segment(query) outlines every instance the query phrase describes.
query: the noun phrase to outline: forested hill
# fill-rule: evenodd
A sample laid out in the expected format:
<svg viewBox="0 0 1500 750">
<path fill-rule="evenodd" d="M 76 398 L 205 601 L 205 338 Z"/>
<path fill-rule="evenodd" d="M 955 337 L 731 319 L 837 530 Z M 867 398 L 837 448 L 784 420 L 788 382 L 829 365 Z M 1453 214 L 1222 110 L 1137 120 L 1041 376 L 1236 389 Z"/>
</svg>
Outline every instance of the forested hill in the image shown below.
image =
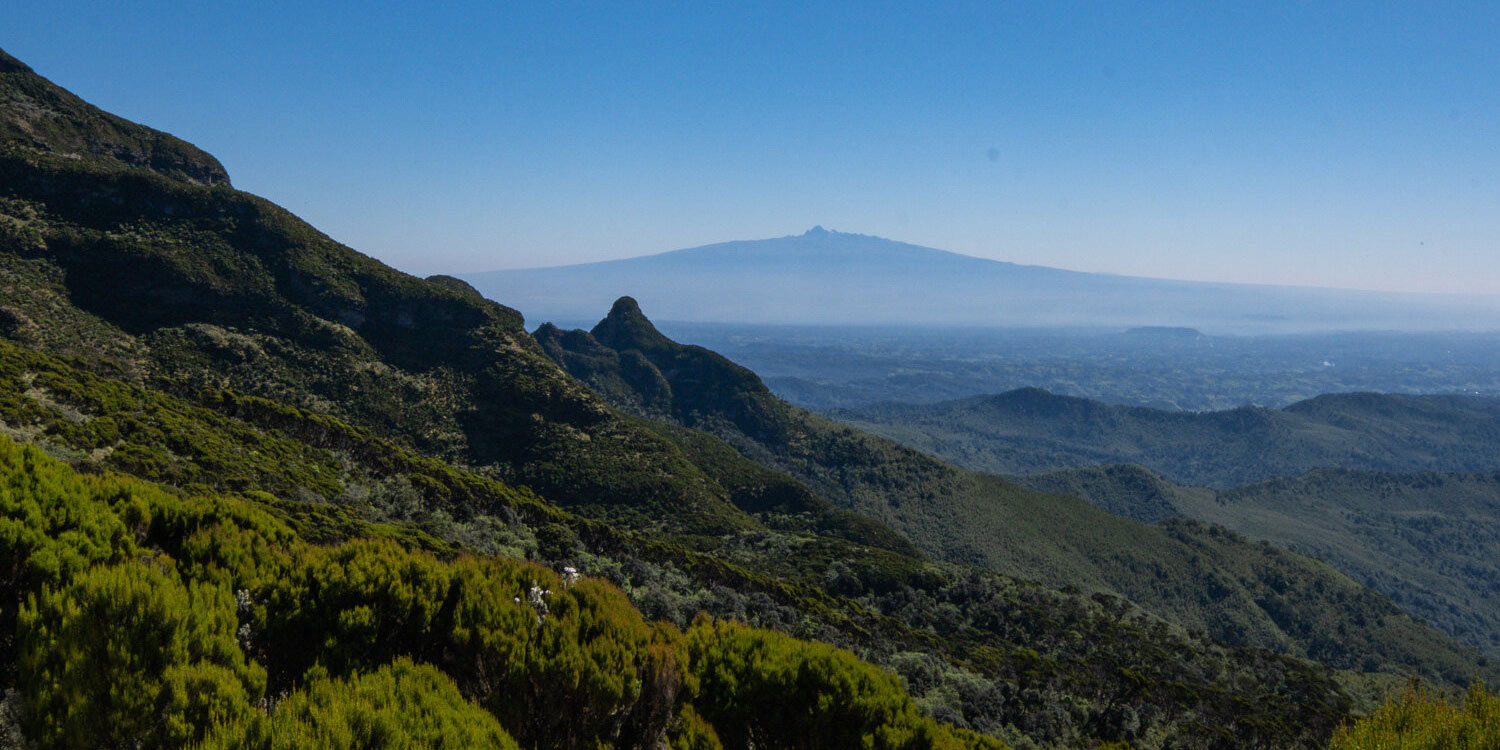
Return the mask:
<svg viewBox="0 0 1500 750">
<path fill-rule="evenodd" d="M 1039 490 L 1075 495 L 1118 514 L 1148 522 L 1180 517 L 1220 524 L 1253 539 L 1266 539 L 1321 559 L 1388 596 L 1406 610 L 1494 658 L 1500 656 L 1500 576 L 1494 552 L 1500 545 L 1500 473 L 1394 473 L 1325 469 L 1293 477 L 1266 480 L 1227 490 L 1181 486 L 1139 466 L 1113 465 L 1012 477 L 1014 481 Z"/>
<path fill-rule="evenodd" d="M 1366 589 L 1316 561 L 1191 523 L 1158 528 L 1112 515 L 1070 496 L 1029 491 L 999 478 L 969 472 L 882 439 L 829 422 L 774 397 L 753 373 L 706 349 L 678 344 L 657 331 L 632 298 L 621 298 L 591 331 L 566 331 L 544 324 L 534 334 L 546 353 L 618 407 L 712 433 L 763 466 L 788 473 L 836 504 L 883 522 L 932 555 L 1054 585 L 1119 592 L 1166 619 L 1231 642 L 1263 646 L 1357 668 L 1348 658 L 1355 652 L 1388 651 L 1402 616 L 1386 619 L 1400 610 L 1386 602 L 1378 606 L 1383 624 L 1372 630 L 1348 620 L 1354 611 L 1376 605 Z M 1338 644 L 1373 636 L 1375 640 L 1354 649 Z"/>
<path fill-rule="evenodd" d="M 267 200 L 235 190 L 215 160 L 187 143 L 96 110 L 9 57 L 0 57 L 0 547 L 7 570 L 0 595 L 0 734 L 51 747 L 507 746 L 577 748 L 851 747 L 936 748 L 1133 743 L 1139 747 L 1318 747 L 1380 688 L 1416 675 L 1450 686 L 1468 679 L 1477 656 L 1398 611 L 1387 599 L 1315 562 L 1200 524 L 1161 530 L 1115 519 L 1076 499 L 1042 495 L 956 469 L 768 401 L 752 373 L 656 337 L 631 313 L 583 341 L 627 385 L 656 371 L 670 398 L 637 387 L 639 413 L 624 412 L 553 362 L 516 313 L 452 279 L 413 278 L 343 246 Z M 992 569 L 926 556 L 917 548 L 983 551 Z M 1059 516 L 992 540 L 974 531 L 1054 511 Z M 1047 570 L 1051 586 L 997 573 L 1024 565 Z M 752 461 L 752 442 L 803 447 Z M 740 392 L 736 413 L 713 408 Z M 934 545 L 945 527 L 962 542 Z"/>
<path fill-rule="evenodd" d="M 1366 393 L 1330 394 L 1296 403 L 1279 410 L 1251 407 L 1212 412 L 1181 412 L 1112 405 L 1030 388 L 928 405 L 887 405 L 829 412 L 836 419 L 976 470 L 1004 474 L 1021 474 L 1105 464 L 1137 463 L 1184 484 L 1228 488 L 1271 477 L 1298 475 L 1319 467 L 1396 472 L 1479 472 L 1500 470 L 1500 399 L 1462 396 L 1418 396 Z"/>
</svg>

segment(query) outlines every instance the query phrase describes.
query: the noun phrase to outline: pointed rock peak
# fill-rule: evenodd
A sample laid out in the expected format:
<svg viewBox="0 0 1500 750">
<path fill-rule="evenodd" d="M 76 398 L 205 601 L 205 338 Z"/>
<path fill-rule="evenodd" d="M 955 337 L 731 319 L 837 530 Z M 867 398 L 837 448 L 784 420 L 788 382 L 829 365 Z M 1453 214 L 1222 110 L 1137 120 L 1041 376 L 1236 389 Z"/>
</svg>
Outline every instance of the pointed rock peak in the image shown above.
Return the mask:
<svg viewBox="0 0 1500 750">
<path fill-rule="evenodd" d="M 816 225 L 802 235 L 812 237 L 829 235 L 831 232 L 820 225 Z"/>
<path fill-rule="evenodd" d="M 648 323 L 636 300 L 629 296 L 622 296 L 614 302 L 607 318 L 624 319 L 639 319 Z"/>
<path fill-rule="evenodd" d="M 615 302 L 608 315 L 590 332 L 598 341 L 618 351 L 637 349 L 644 351 L 658 350 L 675 346 L 675 342 L 661 334 L 642 312 L 636 300 L 625 295 Z"/>
</svg>

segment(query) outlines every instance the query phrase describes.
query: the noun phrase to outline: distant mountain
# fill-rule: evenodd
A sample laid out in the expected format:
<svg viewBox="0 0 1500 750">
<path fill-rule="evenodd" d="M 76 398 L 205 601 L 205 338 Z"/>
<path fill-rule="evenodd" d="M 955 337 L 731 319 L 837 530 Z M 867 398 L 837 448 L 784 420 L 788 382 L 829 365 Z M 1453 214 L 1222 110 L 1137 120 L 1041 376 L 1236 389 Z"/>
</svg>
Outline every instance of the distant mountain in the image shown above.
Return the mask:
<svg viewBox="0 0 1500 750">
<path fill-rule="evenodd" d="M 1185 412 L 1113 405 L 1026 388 L 1005 393 L 923 405 L 888 404 L 830 412 L 836 419 L 976 470 L 1002 474 L 1021 474 L 1116 463 L 1137 463 L 1185 484 L 1226 488 L 1273 477 L 1297 475 L 1320 467 L 1400 472 L 1438 471 L 1473 472 L 1500 470 L 1500 399 L 1468 396 L 1417 396 L 1366 393 L 1330 394 L 1299 402 L 1279 410 L 1256 407 L 1210 412 Z"/>
<path fill-rule="evenodd" d="M 1309 288 L 1186 282 L 1078 272 L 977 258 L 871 236 L 830 231 L 817 227 L 803 234 L 764 240 L 727 242 L 637 258 L 567 266 L 461 274 L 488 298 L 503 300 L 534 320 L 584 321 L 619 296 L 630 295 L 649 308 L 657 319 L 675 321 L 797 324 L 1018 326 L 1063 325 L 1158 328 L 1199 327 L 1221 332 L 1356 329 L 1500 329 L 1500 298 L 1397 294 Z"/>
</svg>

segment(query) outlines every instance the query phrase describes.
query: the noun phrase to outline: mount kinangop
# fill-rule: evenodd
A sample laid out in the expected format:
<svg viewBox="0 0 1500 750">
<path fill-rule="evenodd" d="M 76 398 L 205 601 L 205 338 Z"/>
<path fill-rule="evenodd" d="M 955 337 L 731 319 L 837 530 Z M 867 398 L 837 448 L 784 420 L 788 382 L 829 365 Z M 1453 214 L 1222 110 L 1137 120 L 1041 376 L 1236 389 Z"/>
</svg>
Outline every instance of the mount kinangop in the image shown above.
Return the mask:
<svg viewBox="0 0 1500 750">
<path fill-rule="evenodd" d="M 761 240 L 729 242 L 628 259 L 566 266 L 463 274 L 464 278 L 489 298 L 506 301 L 534 320 L 587 321 L 615 297 L 631 295 L 664 321 L 813 325 L 992 326 L 1195 326 L 1222 333 L 1321 330 L 1500 330 L 1500 297 L 1395 294 L 1311 288 L 1184 282 L 1079 272 L 989 260 L 863 235 L 830 231 L 817 227 L 801 235 Z"/>
<path fill-rule="evenodd" d="M 413 746 L 610 748 L 999 747 L 996 737 L 1027 746 L 1320 747 L 1375 692 L 1415 674 L 1448 686 L 1467 680 L 1479 657 L 1402 613 L 1388 600 L 1320 563 L 1201 524 L 1159 529 L 958 469 L 770 401 L 754 374 L 660 336 L 627 304 L 591 334 L 523 330 L 520 316 L 451 278 L 414 279 L 337 243 L 270 202 L 236 190 L 213 157 L 175 138 L 99 111 L 0 52 L 0 542 L 0 738 L 48 746 L 267 747 L 325 744 L 370 734 Z M 966 527 L 1002 527 L 1011 518 L 1018 529 L 990 540 Z M 1002 573 L 1047 570 L 1048 586 Z M 586 386 L 547 356 L 588 375 Z"/>
</svg>

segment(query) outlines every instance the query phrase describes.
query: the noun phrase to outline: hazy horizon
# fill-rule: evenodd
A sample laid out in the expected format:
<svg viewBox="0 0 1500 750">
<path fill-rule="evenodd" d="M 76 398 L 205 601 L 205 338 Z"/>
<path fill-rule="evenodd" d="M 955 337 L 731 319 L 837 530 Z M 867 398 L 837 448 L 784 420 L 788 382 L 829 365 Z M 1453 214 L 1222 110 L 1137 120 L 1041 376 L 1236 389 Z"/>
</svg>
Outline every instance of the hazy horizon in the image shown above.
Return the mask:
<svg viewBox="0 0 1500 750">
<path fill-rule="evenodd" d="M 1211 283 L 1080 272 L 980 258 L 869 235 L 816 229 L 778 238 L 725 242 L 638 257 L 573 265 L 458 274 L 486 296 L 519 310 L 530 322 L 585 319 L 604 310 L 618 297 L 632 296 L 651 317 L 674 321 L 829 325 L 1044 326 L 1187 326 L 1217 333 L 1261 333 L 1350 330 L 1500 330 L 1500 296 L 1442 295 L 1284 286 Z"/>
<path fill-rule="evenodd" d="M 613 263 L 661 256 L 724 245 L 792 238 L 822 230 L 832 234 L 843 234 L 889 241 L 981 260 L 987 260 L 1017 265 L 1099 275 L 1162 281 L 1172 281 L 1243 286 L 1274 286 L 1320 290 L 1388 293 L 1421 297 L 1438 297 L 1489 298 L 1500 297 L 1500 293 L 1432 292 L 1405 292 L 1366 288 L 1329 286 L 1313 284 L 1281 284 L 1270 282 L 1247 282 L 1200 280 L 1161 276 L 1148 276 L 1052 266 L 1042 263 L 1016 263 L 1005 259 L 975 256 L 938 247 L 931 247 L 907 241 L 897 237 L 884 237 L 868 233 L 830 228 L 819 224 L 801 232 L 772 236 L 730 238 L 690 247 L 666 249 L 632 256 L 540 265 L 521 266 L 453 272 L 445 271 L 437 272 L 446 275 L 463 276 L 490 271 L 529 271 Z"/>
<path fill-rule="evenodd" d="M 622 8 L 517 6 L 482 9 L 413 8 L 401 5 L 174 7 L 22 1 L 9 6 L 1 45 L 51 79 L 104 108 L 186 138 L 221 158 L 238 186 L 279 202 L 339 240 L 416 275 L 554 265 L 631 257 L 727 240 L 795 233 L 817 224 L 1013 263 L 1153 278 L 1455 294 L 1500 294 L 1493 240 L 1500 230 L 1500 94 L 1491 83 L 1500 77 L 1500 10 L 1492 5 L 1269 4 L 1250 7 L 1110 6 L 818 7 L 784 4 L 734 10 L 646 4 Z"/>
</svg>

